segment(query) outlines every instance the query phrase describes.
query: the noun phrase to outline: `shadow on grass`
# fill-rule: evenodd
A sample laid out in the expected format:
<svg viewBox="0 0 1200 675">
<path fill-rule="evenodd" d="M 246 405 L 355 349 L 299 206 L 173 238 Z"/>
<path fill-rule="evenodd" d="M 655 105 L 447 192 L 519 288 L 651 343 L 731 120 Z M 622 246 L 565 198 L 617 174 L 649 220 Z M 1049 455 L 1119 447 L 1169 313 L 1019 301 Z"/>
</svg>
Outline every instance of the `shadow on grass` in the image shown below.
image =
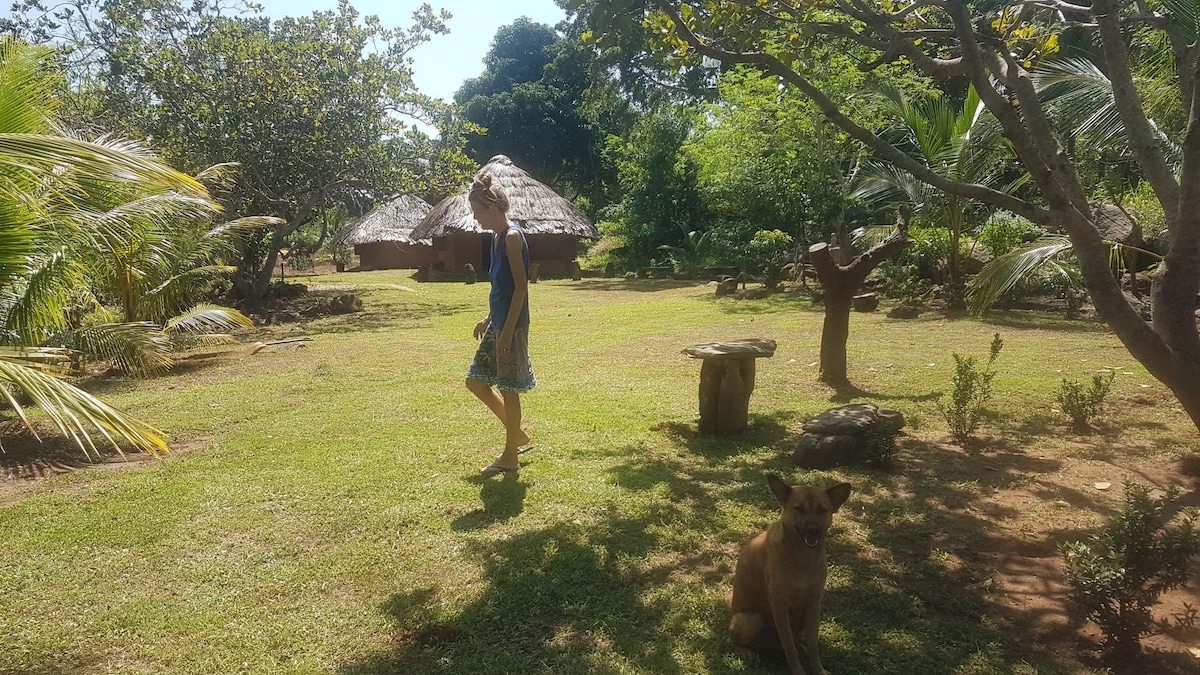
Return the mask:
<svg viewBox="0 0 1200 675">
<path fill-rule="evenodd" d="M 504 539 L 475 540 L 466 545 L 481 570 L 483 595 L 449 616 L 437 587 L 398 591 L 380 608 L 397 627 L 390 650 L 346 667 L 340 673 L 609 672 L 780 672 L 784 662 L 776 655 L 745 661 L 727 645 L 722 599 L 729 586 L 738 547 L 776 517 L 778 507 L 763 475 L 773 471 L 818 486 L 848 479 L 856 490 L 836 518 L 830 549 L 831 570 L 822 629 L 823 659 L 835 673 L 1005 674 L 1074 672 L 1070 663 L 1058 662 L 1030 627 L 1043 609 L 1003 611 L 991 588 L 992 571 L 981 552 L 1012 549 L 1007 533 L 995 524 L 1015 513 L 986 499 L 996 488 L 1032 483 L 1038 474 L 1061 469 L 1061 463 L 1008 451 L 973 454 L 901 436 L 897 474 L 851 469 L 831 475 L 801 472 L 785 456 L 761 450 L 787 434 L 782 420 L 755 419 L 760 437 L 703 439 L 689 425 L 671 424 L 661 427 L 671 441 L 666 447 L 612 447 L 604 455 L 625 458 L 607 471 L 607 477 L 627 495 L 576 519 Z M 512 514 L 518 497 L 502 494 L 498 483 L 494 507 L 460 518 L 455 527 L 480 527 Z M 729 514 L 733 511 L 762 513 L 749 524 Z M 1078 493 L 1069 497 L 1084 506 L 1088 498 Z"/>
<path fill-rule="evenodd" d="M 341 314 L 330 314 L 327 310 L 330 300 L 344 292 L 333 290 L 308 291 L 299 298 L 287 301 L 272 310 L 276 313 L 282 310 L 295 312 L 302 318 L 298 321 L 282 324 L 299 327 L 304 333 L 312 335 L 403 329 L 425 328 L 433 318 L 456 315 L 479 307 L 463 303 L 449 304 L 397 300 L 384 302 L 375 302 L 370 298 L 365 299 L 363 311 Z"/>
<path fill-rule="evenodd" d="M 903 400 L 914 402 L 921 402 L 935 400 L 942 396 L 943 392 L 937 391 L 921 394 L 899 395 L 890 395 L 864 390 L 851 383 L 834 387 L 834 393 L 829 399 L 831 403 L 845 404 L 857 399 L 866 399 L 886 401 Z"/>
<path fill-rule="evenodd" d="M 1067 319 L 1059 315 L 1044 312 L 1025 310 L 993 310 L 980 320 L 985 324 L 1008 328 L 1050 330 L 1058 332 L 1079 333 L 1091 333 L 1104 332 L 1108 330 L 1105 324 L 1099 320 L 1079 319 Z"/>
<path fill-rule="evenodd" d="M 768 446 L 774 446 L 789 436 L 788 426 L 795 420 L 793 414 L 782 412 L 776 412 L 768 414 L 750 414 L 748 430 L 742 434 L 721 436 L 700 435 L 696 422 L 687 423 L 676 421 L 664 422 L 654 425 L 651 429 L 662 434 L 678 445 L 685 447 L 689 452 L 713 460 L 719 460 L 751 450 Z"/>
<path fill-rule="evenodd" d="M 482 508 L 478 508 L 454 520 L 450 527 L 454 530 L 459 531 L 473 530 L 485 528 L 495 523 L 507 521 L 517 516 L 523 511 L 527 488 L 526 484 L 520 480 L 519 474 L 507 471 L 499 479 L 484 477 L 480 475 L 471 478 L 472 482 L 481 484 L 480 498 L 482 502 Z"/>
<path fill-rule="evenodd" d="M 762 298 L 737 298 L 729 296 L 719 297 L 714 294 L 704 296 L 702 300 L 715 304 L 723 313 L 735 315 L 752 315 L 802 311 L 809 312 L 814 310 L 810 296 L 792 292 L 774 292 Z M 816 309 L 823 312 L 823 308 Z"/>
<path fill-rule="evenodd" d="M 638 279 L 626 280 L 622 278 L 594 279 L 573 282 L 568 286 L 571 290 L 584 291 L 622 291 L 645 292 L 649 293 L 691 287 L 702 287 L 705 282 L 693 280 L 651 279 Z"/>
</svg>

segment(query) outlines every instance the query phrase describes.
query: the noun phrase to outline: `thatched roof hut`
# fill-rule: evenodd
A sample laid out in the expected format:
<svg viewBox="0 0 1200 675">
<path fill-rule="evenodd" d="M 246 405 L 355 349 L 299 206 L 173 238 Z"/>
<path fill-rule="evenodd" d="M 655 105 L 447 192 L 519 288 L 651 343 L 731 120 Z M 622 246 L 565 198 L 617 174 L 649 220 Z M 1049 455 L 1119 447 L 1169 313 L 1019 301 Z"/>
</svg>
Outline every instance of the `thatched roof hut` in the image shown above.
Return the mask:
<svg viewBox="0 0 1200 675">
<path fill-rule="evenodd" d="M 599 239 L 599 233 L 586 215 L 571 203 L 515 165 L 506 155 L 496 155 L 479 171 L 491 174 L 494 182 L 505 190 L 510 203 L 509 219 L 525 230 L 528 236 L 531 262 L 539 263 L 541 276 L 564 276 L 575 258 L 579 239 Z M 444 199 L 438 203 L 409 235 L 414 238 L 433 239 L 436 256 L 434 267 L 457 272 L 468 262 L 478 271 L 486 270 L 491 258 L 487 256 L 490 237 L 473 218 L 467 191 Z"/>
<path fill-rule="evenodd" d="M 331 243 L 357 245 L 384 242 L 416 243 L 420 239 L 414 239 L 410 236 L 413 230 L 430 211 L 432 206 L 419 197 L 409 194 L 393 195 L 393 196 L 358 219 L 350 223 L 340 232 L 331 239 Z M 425 244 L 432 243 L 426 240 Z"/>
<path fill-rule="evenodd" d="M 413 230 L 430 211 L 432 207 L 422 199 L 409 193 L 393 196 L 360 218 L 350 223 L 340 232 L 331 239 L 331 243 L 352 245 L 360 260 L 360 268 L 383 269 L 416 268 L 432 263 L 433 249 L 431 240 L 412 237 Z"/>
</svg>

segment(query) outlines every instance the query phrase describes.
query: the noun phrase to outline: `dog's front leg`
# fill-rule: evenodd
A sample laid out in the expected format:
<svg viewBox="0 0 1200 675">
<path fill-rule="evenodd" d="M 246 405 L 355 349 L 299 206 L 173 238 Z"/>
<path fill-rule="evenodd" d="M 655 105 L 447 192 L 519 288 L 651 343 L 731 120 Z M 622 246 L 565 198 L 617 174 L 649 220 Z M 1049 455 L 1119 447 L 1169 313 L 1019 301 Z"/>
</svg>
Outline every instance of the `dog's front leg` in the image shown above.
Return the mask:
<svg viewBox="0 0 1200 675">
<path fill-rule="evenodd" d="M 801 661 L 791 623 L 791 619 L 788 605 L 783 602 L 772 602 L 771 607 L 773 617 L 781 645 L 785 653 L 788 665 L 792 675 L 807 675 Z"/>
<path fill-rule="evenodd" d="M 831 675 L 822 666 L 819 656 L 819 628 L 821 613 L 821 606 L 819 600 L 808 604 L 803 613 L 803 628 L 805 635 L 805 647 L 810 668 L 814 675 Z"/>
</svg>

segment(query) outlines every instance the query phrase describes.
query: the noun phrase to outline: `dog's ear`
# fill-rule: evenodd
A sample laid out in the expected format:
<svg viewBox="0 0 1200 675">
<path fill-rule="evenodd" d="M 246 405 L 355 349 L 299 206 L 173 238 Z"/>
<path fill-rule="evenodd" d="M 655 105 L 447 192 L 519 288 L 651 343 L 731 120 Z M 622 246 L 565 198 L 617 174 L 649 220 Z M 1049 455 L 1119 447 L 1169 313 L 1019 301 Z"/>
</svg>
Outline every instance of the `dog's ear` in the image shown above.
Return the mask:
<svg viewBox="0 0 1200 675">
<path fill-rule="evenodd" d="M 775 474 L 768 474 L 767 476 L 770 487 L 777 499 L 782 504 L 786 504 L 791 495 L 792 489 L 781 477 Z"/>
<path fill-rule="evenodd" d="M 851 491 L 851 485 L 847 483 L 842 483 L 826 489 L 826 494 L 831 502 L 833 511 L 837 511 L 847 500 Z"/>
</svg>

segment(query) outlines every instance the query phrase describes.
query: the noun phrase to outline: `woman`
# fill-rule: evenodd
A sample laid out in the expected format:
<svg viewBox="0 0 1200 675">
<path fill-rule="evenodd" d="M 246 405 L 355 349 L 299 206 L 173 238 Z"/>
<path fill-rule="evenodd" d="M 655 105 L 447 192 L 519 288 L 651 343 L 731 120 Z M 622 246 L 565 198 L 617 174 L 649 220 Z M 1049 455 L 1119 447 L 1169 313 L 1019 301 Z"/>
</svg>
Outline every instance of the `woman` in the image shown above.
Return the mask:
<svg viewBox="0 0 1200 675">
<path fill-rule="evenodd" d="M 483 173 L 476 177 L 469 194 L 469 202 L 475 219 L 483 228 L 494 233 L 489 274 L 491 285 L 488 316 L 475 326 L 474 335 L 480 343 L 467 375 L 466 386 L 504 423 L 506 434 L 504 450 L 492 463 L 480 469 L 481 475 L 490 476 L 519 470 L 518 453 L 531 439 L 521 427 L 521 393 L 531 390 L 536 384 L 528 353 L 528 335 L 529 319 L 528 286 L 529 253 L 524 231 L 508 221 L 509 201 L 503 189 L 494 183 L 490 174 Z"/>
</svg>

